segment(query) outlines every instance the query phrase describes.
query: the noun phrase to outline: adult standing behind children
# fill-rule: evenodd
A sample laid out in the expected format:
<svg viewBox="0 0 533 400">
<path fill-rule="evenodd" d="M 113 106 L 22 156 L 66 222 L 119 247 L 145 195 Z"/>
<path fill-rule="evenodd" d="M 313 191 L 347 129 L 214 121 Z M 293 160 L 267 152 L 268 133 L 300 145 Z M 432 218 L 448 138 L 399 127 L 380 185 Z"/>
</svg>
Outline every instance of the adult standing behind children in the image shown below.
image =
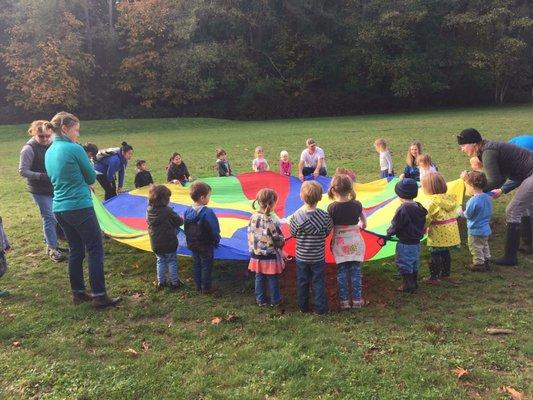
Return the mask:
<svg viewBox="0 0 533 400">
<path fill-rule="evenodd" d="M 413 179 L 418 182 L 420 181 L 420 171 L 418 166 L 417 161 L 418 156 L 422 154 L 422 146 L 420 142 L 412 142 L 407 152 L 406 157 L 406 165 L 403 174 L 401 174 L 399 178 L 400 180 L 404 178 L 409 178 Z"/>
<path fill-rule="evenodd" d="M 57 219 L 64 231 L 70 248 L 69 259 L 69 274 L 74 305 L 87 301 L 92 301 L 93 307 L 98 308 L 113 306 L 119 302 L 120 298 L 109 298 L 106 291 L 103 263 L 104 255 L 102 240 L 102 235 L 94 209 L 89 185 L 93 184 L 96 178 L 96 174 L 82 146 L 78 144 L 80 124 L 79 119 L 70 113 L 60 112 L 52 118 L 51 125 L 55 135 L 53 142 L 45 156 L 45 166 L 54 189 L 53 210 Z M 86 250 L 88 254 L 89 278 L 92 291 L 92 296 L 86 293 L 83 275 L 83 262 Z"/>
<path fill-rule="evenodd" d="M 315 180 L 319 175 L 326 176 L 327 174 L 324 150 L 317 146 L 315 140 L 311 138 L 306 140 L 306 144 L 307 148 L 302 151 L 300 159 L 298 166 L 298 175 L 300 180 L 303 181 L 305 176 L 312 174 Z"/>
<path fill-rule="evenodd" d="M 125 172 L 128 162 L 133 157 L 133 147 L 126 142 L 122 142 L 120 149 L 116 152 L 102 158 L 94 164 L 94 169 L 99 173 L 96 178 L 104 190 L 105 192 L 105 201 L 117 195 L 117 194 L 123 191 Z M 118 173 L 118 189 L 116 185 L 116 176 Z"/>
<path fill-rule="evenodd" d="M 58 247 L 57 222 L 52 210 L 53 194 L 53 188 L 45 168 L 45 155 L 52 142 L 52 133 L 49 121 L 38 120 L 32 122 L 28 130 L 29 135 L 32 136 L 23 147 L 20 154 L 19 169 L 19 174 L 27 179 L 27 187 L 34 201 L 39 208 L 42 220 L 44 236 L 47 247 L 47 254 L 53 262 L 63 262 L 66 258 Z"/>
<path fill-rule="evenodd" d="M 493 261 L 497 264 L 513 266 L 518 264 L 517 254 L 520 243 L 520 226 L 522 217 L 528 216 L 528 209 L 533 203 L 533 151 L 505 142 L 490 141 L 482 138 L 477 129 L 469 128 L 462 131 L 457 137 L 461 151 L 472 157 L 477 156 L 483 167 L 487 180 L 485 191 L 493 191 L 495 199 L 504 194 L 516 187 L 517 189 L 514 197 L 506 207 L 506 216 L 507 228 L 504 256 Z M 514 181 L 512 186 L 507 185 L 508 181 Z M 467 172 L 463 171 L 461 178 L 465 177 Z"/>
</svg>

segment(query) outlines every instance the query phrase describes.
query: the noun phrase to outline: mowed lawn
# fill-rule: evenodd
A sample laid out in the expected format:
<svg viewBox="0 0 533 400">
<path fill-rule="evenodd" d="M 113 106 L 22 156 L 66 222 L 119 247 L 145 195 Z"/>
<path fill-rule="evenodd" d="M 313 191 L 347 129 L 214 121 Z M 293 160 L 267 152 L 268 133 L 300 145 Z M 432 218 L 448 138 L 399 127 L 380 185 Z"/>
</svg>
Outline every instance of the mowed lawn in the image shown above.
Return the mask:
<svg viewBox="0 0 533 400">
<path fill-rule="evenodd" d="M 288 298 L 284 312 L 255 306 L 252 276 L 246 273 L 246 263 L 216 262 L 214 278 L 221 291 L 215 296 L 201 296 L 193 290 L 190 259 L 180 258 L 180 271 L 188 287 L 176 293 L 155 292 L 151 283 L 155 278 L 155 256 L 112 242 L 105 242 L 105 268 L 109 293 L 125 297 L 119 308 L 97 312 L 88 305 L 71 305 L 66 263 L 54 264 L 45 257 L 39 214 L 17 172 L 19 152 L 26 139 L 27 125 L 0 126 L 0 158 L 2 167 L 0 213 L 14 250 L 8 255 L 10 270 L 0 281 L 0 288 L 7 288 L 13 296 L 0 300 L 0 398 L 85 399 L 293 399 L 336 398 L 357 399 L 510 399 L 509 387 L 526 395 L 532 395 L 532 259 L 521 255 L 519 267 L 498 267 L 488 274 L 473 274 L 466 269 L 471 260 L 465 243 L 453 256 L 452 272 L 462 281 L 461 286 L 422 287 L 414 296 L 394 292 L 399 282 L 392 258 L 363 265 L 366 298 L 371 302 L 365 309 L 320 317 L 296 312 L 293 264 L 284 276 L 283 291 Z M 379 136 L 390 142 L 397 171 L 403 169 L 405 153 L 411 141 L 420 140 L 448 181 L 457 178 L 462 170 L 469 168 L 468 158 L 459 151 L 454 137 L 462 128 L 475 127 L 487 138 L 506 140 L 519 133 L 533 132 L 533 106 L 521 106 L 348 117 L 246 122 L 197 118 L 134 120 L 82 121 L 81 140 L 94 142 L 101 148 L 119 145 L 124 139 L 134 147 L 134 160 L 144 158 L 156 181 L 163 182 L 170 153 L 179 151 L 194 177 L 213 176 L 216 147 L 224 147 L 235 172 L 250 172 L 254 146 L 262 145 L 272 168 L 276 170 L 279 151 L 285 148 L 296 162 L 307 137 L 314 137 L 325 151 L 330 172 L 340 165 L 356 170 L 360 183 L 376 179 L 379 165 L 372 143 Z M 504 209 L 510 195 L 496 201 L 491 246 L 494 256 L 500 255 L 503 247 Z M 513 329 L 514 334 L 491 337 L 485 330 L 492 327 Z M 128 167 L 126 188 L 133 188 L 134 162 Z M 424 245 L 421 276 L 427 276 L 427 252 Z M 332 273 L 327 285 L 334 286 Z M 223 322 L 211 323 L 218 316 Z"/>
</svg>

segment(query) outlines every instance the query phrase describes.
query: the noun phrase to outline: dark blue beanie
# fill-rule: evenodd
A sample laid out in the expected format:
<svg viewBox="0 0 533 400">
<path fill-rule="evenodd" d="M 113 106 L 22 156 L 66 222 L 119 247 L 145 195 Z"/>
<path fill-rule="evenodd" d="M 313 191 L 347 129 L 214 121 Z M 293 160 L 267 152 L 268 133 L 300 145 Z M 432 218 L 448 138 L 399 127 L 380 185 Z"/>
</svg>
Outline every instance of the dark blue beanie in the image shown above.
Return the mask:
<svg viewBox="0 0 533 400">
<path fill-rule="evenodd" d="M 405 178 L 401 180 L 396 184 L 395 189 L 396 194 L 401 198 L 406 199 L 413 199 L 417 197 L 418 191 L 418 186 L 416 181 L 410 178 Z"/>
</svg>

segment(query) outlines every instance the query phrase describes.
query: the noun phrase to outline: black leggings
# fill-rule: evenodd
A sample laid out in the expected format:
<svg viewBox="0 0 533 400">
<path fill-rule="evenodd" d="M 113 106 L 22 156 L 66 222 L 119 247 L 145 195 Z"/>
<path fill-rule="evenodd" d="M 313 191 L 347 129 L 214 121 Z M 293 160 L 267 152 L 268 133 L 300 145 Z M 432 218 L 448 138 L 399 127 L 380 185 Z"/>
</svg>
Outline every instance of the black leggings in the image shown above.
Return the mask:
<svg viewBox="0 0 533 400">
<path fill-rule="evenodd" d="M 436 279 L 443 277 L 449 277 L 451 272 L 451 255 L 449 250 L 442 251 L 435 251 L 431 252 L 431 256 L 430 267 L 431 278 Z"/>
<path fill-rule="evenodd" d="M 114 180 L 111 182 L 108 181 L 105 175 L 101 174 L 103 175 L 97 175 L 96 179 L 100 184 L 104 190 L 105 192 L 105 200 L 107 200 L 117 195 L 116 185 Z"/>
</svg>

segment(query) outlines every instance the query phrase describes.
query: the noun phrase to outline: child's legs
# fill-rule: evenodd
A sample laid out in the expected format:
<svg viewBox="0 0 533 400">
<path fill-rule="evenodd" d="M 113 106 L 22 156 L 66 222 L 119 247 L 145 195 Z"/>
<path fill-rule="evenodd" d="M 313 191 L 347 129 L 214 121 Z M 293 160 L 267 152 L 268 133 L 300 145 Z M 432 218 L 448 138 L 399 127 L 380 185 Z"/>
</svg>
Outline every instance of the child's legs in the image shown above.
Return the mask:
<svg viewBox="0 0 533 400">
<path fill-rule="evenodd" d="M 473 265 L 480 265 L 484 264 L 485 260 L 484 243 L 483 236 L 478 236 L 468 235 L 468 245 L 471 253 L 473 257 Z"/>
<path fill-rule="evenodd" d="M 485 237 L 480 237 L 480 239 L 483 243 L 483 251 L 484 257 L 486 261 L 491 259 L 490 249 L 489 244 L 489 236 L 483 236 Z"/>
<path fill-rule="evenodd" d="M 362 273 L 361 269 L 362 265 L 362 262 L 355 261 L 350 263 L 350 271 L 352 290 L 352 299 L 357 301 L 362 299 L 363 295 L 362 294 Z"/>
<path fill-rule="evenodd" d="M 387 178 L 388 176 L 388 170 L 380 170 L 380 172 L 379 177 L 382 178 Z"/>
<path fill-rule="evenodd" d="M 280 275 L 277 274 L 273 275 L 266 275 L 267 279 L 269 288 L 270 300 L 270 304 L 274 306 L 279 304 L 281 301 L 281 297 L 279 283 L 279 276 Z"/>
<path fill-rule="evenodd" d="M 0 278 L 5 274 L 8 268 L 7 260 L 6 259 L 5 255 L 5 251 L 0 251 Z"/>
<path fill-rule="evenodd" d="M 441 251 L 437 251 L 433 250 L 430 253 L 430 271 L 431 279 L 437 279 L 441 276 L 442 266 L 443 261 L 441 255 L 442 255 Z"/>
<path fill-rule="evenodd" d="M 420 244 L 404 244 L 398 241 L 396 248 L 396 264 L 401 275 L 405 275 L 415 273 L 419 271 L 419 267 Z"/>
<path fill-rule="evenodd" d="M 350 270 L 351 262 L 345 262 L 337 264 L 337 279 L 339 294 L 339 299 L 341 302 L 350 300 L 349 283 L 350 274 Z"/>
<path fill-rule="evenodd" d="M 441 273 L 442 277 L 449 277 L 451 273 L 451 254 L 449 249 L 447 249 L 439 253 L 441 253 L 442 266 Z"/>
<path fill-rule="evenodd" d="M 53 212 L 52 207 L 53 197 L 48 195 L 31 194 L 35 203 L 38 205 L 42 219 L 43 223 L 43 231 L 46 243 L 50 247 L 56 249 L 58 244 L 57 235 L 57 221 Z"/>
<path fill-rule="evenodd" d="M 297 288 L 298 306 L 301 311 L 306 312 L 309 310 L 309 285 L 311 278 L 311 271 L 307 263 L 297 260 L 296 259 L 297 273 Z"/>
<path fill-rule="evenodd" d="M 202 273 L 202 264 L 200 254 L 197 252 L 193 251 L 192 253 L 193 259 L 193 277 L 195 284 L 197 290 L 200 290 L 202 287 L 201 283 Z"/>
<path fill-rule="evenodd" d="M 213 249 L 211 249 L 206 252 L 200 255 L 202 267 L 201 268 L 201 289 L 211 289 L 211 277 L 213 265 Z"/>
<path fill-rule="evenodd" d="M 179 283 L 178 263 L 177 256 L 175 252 L 171 253 L 169 253 L 165 255 L 169 273 L 172 285 L 178 285 Z"/>
<path fill-rule="evenodd" d="M 164 284 L 166 280 L 165 274 L 166 268 L 166 262 L 165 255 L 160 254 L 156 254 L 156 260 L 157 276 L 157 280 L 158 284 Z"/>
<path fill-rule="evenodd" d="M 315 309 L 318 314 L 323 314 L 327 313 L 328 309 L 327 304 L 327 300 L 325 286 L 325 263 L 326 262 L 322 261 L 317 263 L 311 264 L 312 276 L 312 282 L 314 299 L 314 303 Z"/>
<path fill-rule="evenodd" d="M 266 302 L 264 290 L 264 285 L 265 277 L 262 273 L 256 272 L 255 277 L 255 290 L 256 302 L 259 304 L 263 304 Z"/>
<path fill-rule="evenodd" d="M 62 227 L 68 242 L 69 248 L 69 257 L 68 261 L 69 273 L 69 279 L 72 292 L 85 292 L 85 287 L 83 275 L 83 262 L 85 255 L 85 248 L 82 239 L 74 227 L 69 224 L 67 220 L 63 218 L 63 213 L 56 213 L 56 217 Z"/>
</svg>

